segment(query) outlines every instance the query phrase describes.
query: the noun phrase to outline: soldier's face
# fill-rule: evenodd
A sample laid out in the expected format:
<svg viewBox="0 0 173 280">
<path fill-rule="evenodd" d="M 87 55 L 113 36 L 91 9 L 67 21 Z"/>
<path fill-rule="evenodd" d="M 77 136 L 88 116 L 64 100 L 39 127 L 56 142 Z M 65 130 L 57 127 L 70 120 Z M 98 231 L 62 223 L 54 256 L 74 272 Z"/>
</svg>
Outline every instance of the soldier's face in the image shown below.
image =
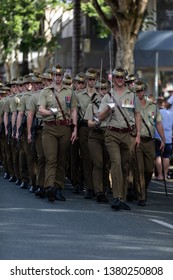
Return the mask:
<svg viewBox="0 0 173 280">
<path fill-rule="evenodd" d="M 54 77 L 54 81 L 57 83 L 55 84 L 60 84 L 62 82 L 63 76 L 62 74 L 55 74 Z"/>
<path fill-rule="evenodd" d="M 30 91 L 31 91 L 32 87 L 32 84 L 30 83 L 28 83 L 25 85 L 27 90 Z"/>
<path fill-rule="evenodd" d="M 87 83 L 90 88 L 94 88 L 95 86 L 96 79 L 94 78 L 88 78 L 87 81 Z"/>
<path fill-rule="evenodd" d="M 108 89 L 106 88 L 101 88 L 103 87 L 99 88 L 98 87 L 98 91 L 103 97 L 108 91 Z"/>
<path fill-rule="evenodd" d="M 16 85 L 12 85 L 11 87 L 12 93 L 17 93 L 18 91 L 18 86 Z"/>
<path fill-rule="evenodd" d="M 144 89 L 142 89 L 137 91 L 136 92 L 137 96 L 141 101 L 144 97 L 145 93 Z"/>
<path fill-rule="evenodd" d="M 114 76 L 113 79 L 114 83 L 118 85 L 120 87 L 122 87 L 123 86 L 125 81 L 125 77 L 121 76 Z"/>
<path fill-rule="evenodd" d="M 75 86 L 77 91 L 85 88 L 85 82 L 81 81 L 76 81 Z"/>
</svg>

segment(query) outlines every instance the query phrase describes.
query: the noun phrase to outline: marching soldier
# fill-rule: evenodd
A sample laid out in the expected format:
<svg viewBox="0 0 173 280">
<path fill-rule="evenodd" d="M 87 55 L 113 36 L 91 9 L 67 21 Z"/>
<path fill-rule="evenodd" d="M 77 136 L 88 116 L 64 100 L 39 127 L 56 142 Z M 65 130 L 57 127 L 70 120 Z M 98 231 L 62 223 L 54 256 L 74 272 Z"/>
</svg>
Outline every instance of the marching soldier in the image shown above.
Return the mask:
<svg viewBox="0 0 173 280">
<path fill-rule="evenodd" d="M 27 109 L 27 124 L 28 138 L 28 142 L 30 143 L 34 142 L 36 150 L 37 156 L 37 173 L 36 188 L 32 188 L 31 187 L 30 192 L 35 192 L 35 195 L 38 196 L 43 197 L 44 195 L 42 196 L 45 177 L 45 158 L 42 141 L 42 131 L 43 126 L 42 117 L 39 113 L 38 110 L 38 106 L 39 98 L 41 93 L 41 89 L 40 89 L 31 96 Z M 44 88 L 48 87 L 52 82 L 52 74 L 50 73 L 46 73 L 46 72 L 39 76 L 41 77 Z"/>
<path fill-rule="evenodd" d="M 91 129 L 91 128 L 88 127 L 88 123 L 84 118 L 86 110 L 89 104 L 94 93 L 96 93 L 95 84 L 97 76 L 97 74 L 96 70 L 92 68 L 88 68 L 85 74 L 86 78 L 86 88 L 80 92 L 76 95 L 78 104 L 78 119 L 79 135 L 80 153 L 81 151 L 82 162 L 84 175 L 84 179 L 86 190 L 84 198 L 87 199 L 91 199 L 94 195 L 94 190 L 92 174 L 92 160 L 89 152 L 88 143 L 88 136 Z"/>
<path fill-rule="evenodd" d="M 110 93 L 105 95 L 102 100 L 99 111 L 99 117 L 100 121 L 101 121 L 109 117 L 109 119 L 107 122 L 107 129 L 105 133 L 105 142 L 110 156 L 111 166 L 112 189 L 113 193 L 113 201 L 112 208 L 116 210 L 124 209 L 126 210 L 130 210 L 130 206 L 125 203 L 126 197 L 128 178 L 130 163 L 130 150 L 131 142 L 130 133 L 134 130 L 136 125 L 137 135 L 135 141 L 138 146 L 140 142 L 140 104 L 134 93 L 128 90 L 124 83 L 125 83 L 125 78 L 127 74 L 126 70 L 121 67 L 117 67 L 113 72 L 113 87 Z"/>
<path fill-rule="evenodd" d="M 74 143 L 75 144 L 71 145 L 71 182 L 73 186 L 73 193 L 77 194 L 81 193 L 80 192 L 83 188 L 83 182 L 82 178 L 83 176 L 82 161 L 80 153 L 79 140 L 79 136 Z M 84 91 L 86 86 L 86 78 L 84 73 L 83 72 L 79 72 L 73 80 L 74 92 L 74 93 L 77 99 L 78 98 L 78 94 L 82 94 L 82 91 Z"/>
<path fill-rule="evenodd" d="M 109 173 L 110 161 L 108 152 L 105 143 L 105 139 L 104 135 L 106 130 L 106 120 L 99 122 L 98 117 L 98 112 L 101 100 L 108 91 L 109 87 L 108 82 L 104 79 L 97 81 L 96 84 L 97 93 L 95 93 L 92 97 L 90 104 L 89 104 L 84 117 L 88 122 L 88 126 L 92 128 L 89 133 L 89 137 L 88 141 L 89 149 L 93 164 L 93 176 L 94 190 L 96 197 L 97 202 L 109 202 L 105 194 L 105 190 L 108 191 L 110 187 L 109 177 Z"/>
<path fill-rule="evenodd" d="M 6 143 L 7 161 L 9 172 L 10 175 L 9 182 L 16 182 L 17 178 L 16 179 L 17 174 L 15 174 L 14 155 L 14 142 L 12 138 L 12 113 L 11 108 L 13 100 L 18 92 L 18 86 L 16 81 L 18 80 L 14 79 L 10 82 L 11 95 L 7 98 L 5 103 L 4 106 L 4 122 L 6 139 L 7 139 Z"/>
<path fill-rule="evenodd" d="M 35 147 L 30 144 L 32 143 L 28 143 L 27 128 L 27 107 L 30 99 L 33 93 L 33 87 L 32 85 L 34 82 L 32 78 L 32 75 L 28 75 L 24 77 L 23 82 L 24 83 L 27 90 L 22 96 L 19 103 L 17 108 L 18 112 L 17 120 L 16 133 L 16 139 L 21 142 L 20 143 L 20 147 L 22 150 L 25 156 L 27 164 L 27 168 L 29 176 L 29 183 L 31 189 L 32 185 L 34 188 L 36 185 L 36 171 L 37 173 L 36 166 L 36 158 Z M 21 164 L 21 171 L 20 171 L 22 179 L 21 189 L 27 189 L 28 187 L 28 179 L 26 176 L 26 172 L 23 168 L 23 164 Z"/>
<path fill-rule="evenodd" d="M 4 105 L 6 101 L 8 94 L 9 91 L 10 93 L 10 88 L 6 86 L 2 86 L 1 88 L 0 86 L 0 144 L 2 160 L 2 165 L 5 173 L 4 175 L 4 179 L 8 179 L 10 178 L 9 173 L 8 166 L 7 162 L 6 143 L 7 142 L 5 134 L 4 119 Z"/>
<path fill-rule="evenodd" d="M 62 193 L 62 189 L 64 188 L 65 174 L 65 170 L 67 154 L 69 150 L 70 141 L 74 142 L 77 136 L 77 104 L 76 99 L 74 95 L 72 95 L 72 90 L 67 86 L 63 85 L 62 81 L 65 70 L 62 66 L 58 64 L 52 68 L 53 74 L 53 87 L 52 85 L 42 90 L 39 100 L 39 112 L 42 116 L 43 123 L 44 123 L 42 135 L 43 147 L 45 155 L 46 160 L 45 175 L 45 180 L 44 189 L 49 201 L 59 200 L 61 201 L 65 201 L 65 197 Z"/>
<path fill-rule="evenodd" d="M 141 80 L 136 82 L 135 87 L 136 94 L 140 101 L 142 107 L 140 112 L 141 116 L 141 141 L 138 147 L 136 147 L 136 158 L 135 165 L 136 163 L 135 174 L 135 186 L 137 190 L 138 196 L 138 206 L 145 206 L 147 197 L 147 189 L 152 177 L 154 167 L 155 151 L 155 145 L 153 139 L 155 130 L 155 126 L 161 138 L 160 149 L 163 152 L 165 144 L 165 139 L 164 132 L 162 124 L 162 117 L 158 108 L 156 104 L 155 104 L 146 97 L 146 90 L 147 86 L 146 83 Z"/>
</svg>

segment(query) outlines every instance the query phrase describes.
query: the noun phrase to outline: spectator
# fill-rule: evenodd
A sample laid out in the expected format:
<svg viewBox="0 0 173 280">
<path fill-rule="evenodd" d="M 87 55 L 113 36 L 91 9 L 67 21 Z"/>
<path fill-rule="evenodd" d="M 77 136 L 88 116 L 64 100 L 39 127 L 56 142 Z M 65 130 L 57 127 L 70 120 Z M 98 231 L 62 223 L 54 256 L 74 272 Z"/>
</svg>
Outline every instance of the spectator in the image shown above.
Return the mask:
<svg viewBox="0 0 173 280">
<path fill-rule="evenodd" d="M 163 157 L 163 161 L 164 173 L 166 179 L 167 177 L 168 171 L 170 164 L 170 158 L 172 154 L 172 139 L 173 119 L 173 111 L 169 110 L 166 109 L 166 104 L 165 100 L 159 99 L 158 98 L 157 102 L 159 109 L 163 119 L 162 122 L 163 127 L 165 136 L 165 147 L 162 155 Z M 157 175 L 156 179 L 161 180 L 163 180 L 163 173 L 161 159 L 161 152 L 159 148 L 159 141 L 157 141 L 155 142 L 156 152 L 156 159 L 155 163 L 158 175 Z M 156 129 L 154 138 L 160 140 L 160 137 L 157 131 Z"/>
</svg>

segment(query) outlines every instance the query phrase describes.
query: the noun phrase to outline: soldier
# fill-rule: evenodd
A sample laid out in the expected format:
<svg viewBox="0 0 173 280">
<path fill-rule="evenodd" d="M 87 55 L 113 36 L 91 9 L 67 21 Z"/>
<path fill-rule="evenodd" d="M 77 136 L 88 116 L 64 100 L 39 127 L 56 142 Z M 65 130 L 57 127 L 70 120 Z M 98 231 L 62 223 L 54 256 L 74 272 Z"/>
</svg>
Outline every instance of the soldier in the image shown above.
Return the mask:
<svg viewBox="0 0 173 280">
<path fill-rule="evenodd" d="M 0 144 L 1 154 L 1 158 L 3 169 L 5 173 L 4 175 L 4 179 L 8 179 L 10 178 L 8 168 L 7 159 L 7 155 L 5 147 L 6 147 L 6 138 L 5 134 L 4 119 L 4 104 L 5 104 L 8 93 L 9 90 L 10 92 L 10 88 L 5 86 L 1 86 L 3 87 L 0 87 Z"/>
<path fill-rule="evenodd" d="M 27 107 L 30 99 L 33 93 L 33 87 L 32 85 L 34 82 L 32 78 L 33 75 L 28 75 L 24 77 L 23 82 L 25 84 L 27 91 L 22 96 L 19 103 L 17 108 L 18 112 L 17 120 L 16 133 L 16 139 L 20 140 L 20 148 L 22 149 L 26 159 L 28 173 L 29 175 L 29 185 L 34 187 L 36 186 L 36 171 L 37 173 L 36 166 L 36 159 L 35 146 L 31 145 L 31 143 L 28 143 L 27 126 Z M 28 179 L 25 175 L 24 170 L 21 170 L 22 181 L 21 188 L 22 189 L 27 189 L 28 187 Z M 21 169 L 23 166 L 23 164 L 21 164 Z"/>
<path fill-rule="evenodd" d="M 44 189 L 49 201 L 53 201 L 56 199 L 61 201 L 65 201 L 65 198 L 62 193 L 62 189 L 64 188 L 65 174 L 65 167 L 66 163 L 67 153 L 69 149 L 70 141 L 74 142 L 77 136 L 77 106 L 76 99 L 74 95 L 72 95 L 72 91 L 68 86 L 63 85 L 62 81 L 65 70 L 62 66 L 58 64 L 52 68 L 53 74 L 53 82 L 54 84 L 42 90 L 39 100 L 39 112 L 42 116 L 43 122 L 44 123 L 42 135 L 43 146 L 46 160 L 45 175 L 45 180 Z"/>
<path fill-rule="evenodd" d="M 34 142 L 36 150 L 37 156 L 37 174 L 36 187 L 34 187 L 30 188 L 30 192 L 35 192 L 35 195 L 38 196 L 42 197 L 45 175 L 45 157 L 42 142 L 42 130 L 43 126 L 42 117 L 39 113 L 38 110 L 38 103 L 41 91 L 41 89 L 35 93 L 31 96 L 27 109 L 27 122 L 28 138 L 28 142 L 30 143 Z M 52 74 L 50 73 L 46 73 L 46 72 L 39 76 L 41 77 L 44 88 L 45 88 L 51 84 L 52 82 Z"/>
<path fill-rule="evenodd" d="M 146 90 L 147 86 L 145 82 L 141 80 L 136 82 L 135 87 L 136 94 L 140 101 L 142 107 L 140 112 L 141 116 L 141 140 L 140 144 L 136 149 L 136 158 L 135 165 L 136 163 L 135 174 L 135 186 L 138 192 L 138 206 L 145 206 L 147 197 L 147 189 L 152 177 L 154 167 L 155 151 L 155 145 L 153 139 L 155 128 L 156 127 L 159 134 L 161 138 L 160 146 L 160 150 L 163 152 L 165 144 L 165 139 L 164 132 L 162 124 L 162 117 L 158 108 L 156 104 L 146 98 Z"/>
<path fill-rule="evenodd" d="M 79 136 L 74 143 L 75 144 L 71 145 L 71 182 L 73 186 L 73 193 L 78 194 L 79 194 L 82 189 L 83 191 L 83 182 L 82 177 L 83 179 L 82 161 L 80 153 L 79 142 Z M 74 93 L 77 98 L 78 94 L 82 94 L 82 91 L 84 91 L 86 86 L 86 77 L 84 73 L 83 72 L 79 72 L 73 80 L 74 92 Z"/>
<path fill-rule="evenodd" d="M 116 210 L 124 209 L 126 210 L 130 210 L 130 207 L 125 203 L 126 197 L 128 177 L 129 170 L 130 164 L 130 148 L 131 142 L 130 133 L 134 130 L 136 125 L 137 135 L 135 141 L 138 146 L 140 142 L 140 104 L 134 93 L 128 90 L 124 83 L 125 83 L 125 78 L 127 73 L 126 70 L 121 67 L 117 67 L 113 72 L 113 87 L 110 94 L 105 95 L 101 103 L 99 111 L 99 117 L 100 121 L 101 121 L 109 117 L 109 119 L 107 122 L 107 129 L 105 133 L 105 142 L 110 156 L 111 166 L 112 189 L 113 193 L 113 201 L 112 208 Z"/>
<path fill-rule="evenodd" d="M 71 87 L 72 85 L 73 80 L 72 79 L 71 75 L 69 73 L 65 73 L 67 74 L 64 74 L 63 80 L 63 84 L 68 86 Z"/>
<path fill-rule="evenodd" d="M 88 127 L 88 123 L 84 118 L 86 110 L 89 104 L 94 93 L 96 93 L 95 84 L 97 76 L 97 72 L 96 70 L 92 68 L 88 68 L 85 74 L 86 78 L 86 87 L 85 89 L 81 91 L 76 95 L 78 103 L 78 116 L 79 138 L 80 150 L 81 154 L 83 167 L 84 177 L 84 179 L 86 190 L 84 198 L 87 199 L 91 199 L 94 195 L 94 190 L 92 174 L 92 160 L 89 152 L 88 143 L 88 136 L 91 129 L 91 128 Z"/>
<path fill-rule="evenodd" d="M 109 85 L 106 80 L 102 78 L 101 80 L 97 81 L 96 86 L 97 92 L 92 97 L 90 104 L 89 104 L 84 117 L 88 122 L 88 126 L 92 128 L 89 133 L 89 137 L 88 142 L 90 154 L 93 162 L 93 176 L 94 190 L 96 197 L 97 202 L 109 202 L 105 194 L 105 190 L 107 191 L 110 189 L 109 174 L 110 161 L 108 152 L 105 144 L 105 140 L 104 136 L 106 128 L 106 120 L 99 122 L 98 117 L 98 112 L 100 104 L 102 99 L 109 89 Z"/>
<path fill-rule="evenodd" d="M 16 179 L 17 174 L 15 174 L 14 155 L 14 142 L 12 138 L 12 113 L 11 108 L 12 102 L 15 96 L 18 92 L 18 86 L 16 81 L 18 80 L 14 79 L 10 82 L 11 95 L 7 98 L 5 103 L 4 106 L 4 118 L 5 134 L 7 139 L 6 143 L 7 161 L 8 166 L 10 175 L 9 182 L 15 182 L 17 178 Z"/>
</svg>

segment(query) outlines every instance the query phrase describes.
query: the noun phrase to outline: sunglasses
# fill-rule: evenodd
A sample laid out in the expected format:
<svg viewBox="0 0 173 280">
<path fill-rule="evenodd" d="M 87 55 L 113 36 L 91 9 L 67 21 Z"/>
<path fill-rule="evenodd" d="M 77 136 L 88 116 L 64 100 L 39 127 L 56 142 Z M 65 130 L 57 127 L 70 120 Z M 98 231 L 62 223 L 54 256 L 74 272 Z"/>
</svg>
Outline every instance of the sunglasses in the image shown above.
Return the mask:
<svg viewBox="0 0 173 280">
<path fill-rule="evenodd" d="M 120 76 L 115 76 L 116 79 L 124 79 L 124 77 Z"/>
<path fill-rule="evenodd" d="M 78 81 L 76 82 L 79 84 L 84 84 L 84 82 Z"/>
<path fill-rule="evenodd" d="M 92 80 L 95 81 L 95 79 L 94 78 L 90 78 L 87 80 L 92 81 Z"/>
<path fill-rule="evenodd" d="M 142 88 L 141 90 L 137 90 L 136 93 L 144 92 L 144 90 Z"/>
</svg>

